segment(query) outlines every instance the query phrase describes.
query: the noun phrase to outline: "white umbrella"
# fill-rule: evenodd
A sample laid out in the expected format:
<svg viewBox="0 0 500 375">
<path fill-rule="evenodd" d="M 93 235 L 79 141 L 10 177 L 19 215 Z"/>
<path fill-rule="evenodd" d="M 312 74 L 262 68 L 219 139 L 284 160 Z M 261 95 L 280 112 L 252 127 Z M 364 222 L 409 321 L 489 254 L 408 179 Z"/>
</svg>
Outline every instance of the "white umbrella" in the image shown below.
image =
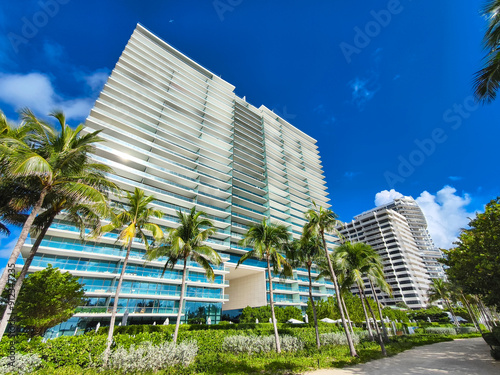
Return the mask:
<svg viewBox="0 0 500 375">
<path fill-rule="evenodd" d="M 169 318 L 167 317 L 163 324 L 164 325 L 169 325 Z"/>
<path fill-rule="evenodd" d="M 304 324 L 304 322 L 296 319 L 291 318 L 291 319 L 288 320 L 287 323 L 298 324 Z"/>
<path fill-rule="evenodd" d="M 335 320 L 333 320 L 329 318 L 325 318 L 321 319 L 322 322 L 329 323 L 337 323 L 337 321 Z"/>
<path fill-rule="evenodd" d="M 100 326 L 100 322 L 98 322 L 96 326 L 96 328 L 95 332 L 97 333 L 98 329 L 99 331 Z"/>
<path fill-rule="evenodd" d="M 156 321 L 154 321 L 153 325 L 156 325 Z"/>
<path fill-rule="evenodd" d="M 211 317 L 208 317 L 207 322 L 208 325 L 211 325 Z"/>
<path fill-rule="evenodd" d="M 309 323 L 309 321 L 308 314 L 305 314 L 304 319 L 305 323 Z"/>
<path fill-rule="evenodd" d="M 259 322 L 258 318 L 256 318 L 256 324 L 260 323 Z"/>
</svg>

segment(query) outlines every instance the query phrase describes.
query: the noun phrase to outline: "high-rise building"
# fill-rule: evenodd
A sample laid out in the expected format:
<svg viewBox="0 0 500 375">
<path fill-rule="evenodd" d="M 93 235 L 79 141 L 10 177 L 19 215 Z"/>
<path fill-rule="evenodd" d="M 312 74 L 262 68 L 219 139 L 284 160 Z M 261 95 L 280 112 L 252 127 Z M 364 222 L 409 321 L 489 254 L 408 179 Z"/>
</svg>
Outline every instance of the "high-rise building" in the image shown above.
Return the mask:
<svg viewBox="0 0 500 375">
<path fill-rule="evenodd" d="M 251 259 L 236 269 L 237 260 L 248 250 L 238 244 L 250 226 L 266 218 L 287 225 L 294 238 L 298 238 L 305 223 L 304 213 L 314 203 L 329 207 L 322 167 L 316 141 L 264 106 L 257 108 L 235 94 L 233 86 L 178 51 L 138 24 L 85 123 L 87 132 L 100 131 L 105 142 L 99 143 L 93 158 L 112 167 L 114 172 L 108 177 L 123 189 L 129 191 L 137 187 L 154 196 L 153 206 L 163 211 L 164 217 L 155 221 L 164 228 L 178 226 L 177 211 L 188 212 L 192 207 L 205 212 L 217 228 L 217 233 L 206 242 L 220 253 L 225 263 L 215 267 L 215 280 L 210 282 L 195 261 L 188 264 L 186 301 L 183 309 L 184 321 L 194 318 L 211 318 L 212 323 L 218 322 L 222 315 L 249 306 L 267 305 L 265 262 Z M 108 322 L 124 255 L 115 233 L 106 234 L 98 241 L 80 242 L 76 228 L 59 218 L 50 228 L 32 264 L 31 271 L 36 271 L 50 264 L 80 277 L 85 286 L 88 303 L 80 308 L 71 322 L 89 327 Z M 162 273 L 166 259 L 150 262 L 144 260 L 145 246 L 137 240 L 133 245 L 120 296 L 118 316 L 128 312 L 128 323 L 160 323 L 177 315 L 181 278 L 181 265 Z M 307 273 L 305 269 L 296 269 L 293 278 L 285 281 L 275 278 L 274 299 L 278 305 L 305 307 L 307 299 Z M 333 284 L 324 280 L 314 281 L 313 295 L 317 299 L 333 294 Z M 329 245 L 335 246 L 335 237 L 327 236 Z M 25 256 L 29 250 L 30 244 L 22 249 Z M 75 328 L 68 323 L 63 328 L 70 330 Z"/>
<path fill-rule="evenodd" d="M 398 302 L 403 302 L 411 308 L 421 308 L 426 306 L 428 297 L 427 296 L 431 278 L 440 277 L 444 274 L 442 267 L 437 261 L 439 250 L 435 249 L 427 229 L 425 217 L 418 205 L 412 197 L 402 197 L 356 216 L 352 221 L 338 228 L 343 237 L 352 242 L 362 242 L 371 245 L 382 258 L 386 280 L 392 288 L 393 292 L 392 298 L 382 292 L 382 301 L 388 305 L 394 305 Z M 372 293 L 367 282 L 367 295 Z"/>
</svg>

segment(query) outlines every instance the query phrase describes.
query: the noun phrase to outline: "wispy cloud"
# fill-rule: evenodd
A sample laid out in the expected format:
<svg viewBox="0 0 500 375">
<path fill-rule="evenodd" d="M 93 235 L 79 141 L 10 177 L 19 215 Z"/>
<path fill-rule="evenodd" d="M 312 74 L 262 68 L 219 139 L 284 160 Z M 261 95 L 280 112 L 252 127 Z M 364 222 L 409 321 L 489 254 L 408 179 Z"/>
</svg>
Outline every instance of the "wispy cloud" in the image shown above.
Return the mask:
<svg viewBox="0 0 500 375">
<path fill-rule="evenodd" d="M 348 82 L 348 86 L 351 91 L 351 102 L 359 111 L 363 111 L 367 103 L 372 100 L 376 93 L 380 90 L 379 77 L 378 73 L 372 71 L 367 75 L 363 77 L 356 77 L 352 80 Z"/>
<path fill-rule="evenodd" d="M 350 180 L 351 180 L 362 173 L 362 172 L 347 171 L 344 173 L 344 177 L 345 177 Z"/>
<path fill-rule="evenodd" d="M 448 178 L 452 181 L 459 181 L 463 179 L 463 177 L 459 176 L 449 176 Z"/>
<path fill-rule="evenodd" d="M 16 236 L 15 238 L 9 241 L 2 241 L 1 247 L 0 250 L 0 259 L 8 259 L 10 256 L 14 247 L 17 242 L 18 238 Z"/>
</svg>

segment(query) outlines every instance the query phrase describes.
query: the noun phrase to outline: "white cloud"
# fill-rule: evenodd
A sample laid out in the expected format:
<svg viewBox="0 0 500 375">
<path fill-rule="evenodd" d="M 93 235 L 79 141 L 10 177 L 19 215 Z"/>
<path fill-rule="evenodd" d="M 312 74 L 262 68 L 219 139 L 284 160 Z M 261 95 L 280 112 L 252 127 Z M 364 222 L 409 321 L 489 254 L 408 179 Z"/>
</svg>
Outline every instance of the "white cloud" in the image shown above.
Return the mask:
<svg viewBox="0 0 500 375">
<path fill-rule="evenodd" d="M 100 91 L 106 82 L 109 76 L 109 72 L 106 70 L 99 70 L 95 72 L 88 75 L 84 76 L 84 79 L 89 87 L 94 91 Z"/>
<path fill-rule="evenodd" d="M 456 195 L 457 190 L 450 186 L 445 186 L 434 195 L 424 191 L 416 200 L 426 217 L 428 224 L 428 229 L 435 244 L 438 247 L 447 249 L 453 247 L 453 242 L 456 241 L 461 229 L 466 227 L 470 218 L 474 216 L 474 212 L 469 212 L 466 207 L 471 203 L 471 198 L 467 193 L 462 196 Z"/>
<path fill-rule="evenodd" d="M 391 191 L 385 190 L 377 193 L 375 197 L 375 206 L 379 206 L 392 202 L 394 199 L 403 197 L 403 194 L 402 194 L 398 192 L 393 189 L 389 190 Z"/>
<path fill-rule="evenodd" d="M 440 248 L 450 249 L 457 238 L 461 229 L 466 227 L 469 221 L 469 218 L 474 216 L 474 212 L 469 212 L 466 207 L 471 203 L 471 198 L 467 193 L 462 196 L 456 195 L 457 190 L 450 186 L 445 186 L 434 195 L 426 191 L 422 192 L 416 200 L 426 218 L 428 226 L 428 230 L 435 245 Z M 392 189 L 390 191 L 386 190 L 377 193 L 375 197 L 375 205 L 378 206 L 388 203 L 397 198 L 403 197 L 404 195 Z"/>
<path fill-rule="evenodd" d="M 4 74 L 0 75 L 0 100 L 10 105 L 16 109 L 27 107 L 33 110 L 36 114 L 45 116 L 54 110 L 59 109 L 65 112 L 67 118 L 82 120 L 87 117 L 95 100 L 95 97 L 89 97 L 70 99 L 66 99 L 57 94 L 49 76 L 41 73 L 34 72 L 26 74 Z M 99 79 L 92 72 L 89 76 L 88 86 L 95 86 Z M 96 94 L 91 95 L 96 97 Z"/>
</svg>

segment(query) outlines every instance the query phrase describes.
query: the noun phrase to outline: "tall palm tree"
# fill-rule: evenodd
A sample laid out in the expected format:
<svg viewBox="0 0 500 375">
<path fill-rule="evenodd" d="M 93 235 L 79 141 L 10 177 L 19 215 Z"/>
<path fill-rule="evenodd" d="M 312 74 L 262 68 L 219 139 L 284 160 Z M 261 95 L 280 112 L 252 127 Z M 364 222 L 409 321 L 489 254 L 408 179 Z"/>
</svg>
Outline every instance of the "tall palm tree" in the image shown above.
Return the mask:
<svg viewBox="0 0 500 375">
<path fill-rule="evenodd" d="M 17 278 L 9 299 L 9 307 L 5 309 L 3 317 L 0 323 L 0 342 L 4 334 L 13 308 L 15 304 L 25 278 L 38 249 L 46 233 L 57 216 L 61 214 L 61 218 L 79 227 L 82 238 L 85 234 L 85 228 L 92 228 L 93 231 L 98 230 L 100 223 L 100 218 L 107 216 L 108 211 L 108 207 L 106 203 L 99 203 L 95 204 L 86 200 L 82 197 L 76 201 L 58 194 L 49 193 L 44 202 L 44 207 L 48 202 L 49 206 L 43 213 L 38 215 L 33 224 L 31 233 L 36 239 L 27 257 L 24 262 L 23 268 Z M 100 182 L 93 180 L 94 187 L 104 190 L 115 188 L 114 184 L 108 181 L 103 175 Z M 84 175 L 84 172 L 79 175 Z"/>
<path fill-rule="evenodd" d="M 113 307 L 108 334 L 107 343 L 103 358 L 105 366 L 107 366 L 112 342 L 118 302 L 124 275 L 130 254 L 132 245 L 135 238 L 139 238 L 144 244 L 147 250 L 149 247 L 149 240 L 144 230 L 150 232 L 155 240 L 159 240 L 163 237 L 163 232 L 159 226 L 150 220 L 155 217 L 158 218 L 163 218 L 163 211 L 147 206 L 154 200 L 154 196 L 146 196 L 143 190 L 136 188 L 133 193 L 126 192 L 126 205 L 111 214 L 111 222 L 100 229 L 99 233 L 104 233 L 116 230 L 121 230 L 117 241 L 121 242 L 126 249 L 126 255 L 123 261 L 121 272 L 115 294 Z"/>
<path fill-rule="evenodd" d="M 83 197 L 91 201 L 104 203 L 108 200 L 105 194 L 88 183 L 94 179 L 91 173 L 86 176 L 87 182 L 83 182 L 77 172 L 81 170 L 82 164 L 87 164 L 88 170 L 97 174 L 108 172 L 108 168 L 98 163 L 91 164 L 88 160 L 88 156 L 94 149 L 94 144 L 102 140 L 98 136 L 99 131 L 84 135 L 80 135 L 84 128 L 81 124 L 74 130 L 69 127 L 62 112 L 54 112 L 50 115 L 56 118 L 62 129 L 58 132 L 49 124 L 39 119 L 29 109 L 25 109 L 20 113 L 24 123 L 18 128 L 14 129 L 4 126 L 0 138 L 0 171 L 3 178 L 9 181 L 14 181 L 31 186 L 36 193 L 32 198 L 34 202 L 22 229 L 18 240 L 8 260 L 9 265 L 15 263 L 25 242 L 35 218 L 39 212 L 46 196 L 51 192 L 76 199 Z M 0 279 L 0 293 L 4 290 L 9 275 L 6 269 Z"/>
<path fill-rule="evenodd" d="M 382 305 L 378 297 L 378 294 L 375 287 L 376 285 L 384 293 L 392 297 L 392 289 L 385 279 L 383 269 L 383 265 L 378 257 L 378 261 L 370 262 L 365 274 L 368 279 L 373 297 L 377 306 L 382 326 L 384 339 L 387 343 L 389 341 L 387 328 L 385 324 L 382 312 Z"/>
<path fill-rule="evenodd" d="M 292 268 L 288 261 L 281 254 L 284 250 L 289 240 L 289 233 L 285 225 L 268 222 L 265 218 L 261 223 L 251 226 L 240 243 L 243 246 L 251 246 L 253 249 L 244 254 L 238 262 L 236 268 L 245 261 L 251 257 L 259 258 L 260 260 L 265 259 L 267 266 L 267 271 L 269 287 L 269 292 L 272 320 L 275 335 L 276 351 L 281 354 L 279 338 L 276 321 L 273 294 L 273 282 L 272 284 L 273 273 L 288 276 L 292 276 Z"/>
<path fill-rule="evenodd" d="M 460 325 L 453 311 L 452 306 L 450 300 L 450 286 L 447 282 L 442 279 L 433 279 L 432 284 L 428 292 L 429 302 L 431 303 L 442 299 L 445 303 L 453 318 L 454 323 L 458 328 Z"/>
<path fill-rule="evenodd" d="M 180 211 L 177 212 L 180 224 L 177 228 L 170 229 L 167 234 L 161 241 L 159 246 L 151 248 L 147 254 L 147 260 L 157 259 L 164 256 L 168 258 L 163 273 L 168 268 L 173 269 L 179 260 L 183 262 L 183 270 L 178 312 L 176 324 L 173 339 L 173 343 L 177 342 L 178 334 L 182 313 L 185 294 L 186 272 L 188 262 L 191 258 L 204 269 L 208 278 L 214 280 L 215 275 L 211 264 L 219 265 L 222 261 L 220 255 L 211 247 L 204 243 L 211 236 L 217 232 L 211 220 L 206 218 L 206 214 L 202 211 L 197 212 L 194 206 L 188 214 L 185 214 Z"/>
<path fill-rule="evenodd" d="M 324 252 L 328 267 L 336 293 L 338 306 L 340 312 L 342 323 L 349 347 L 351 356 L 357 356 L 353 341 L 346 321 L 342 303 L 340 290 L 336 273 L 335 272 L 329 255 L 325 237 L 325 232 L 330 232 L 335 231 L 338 224 L 337 215 L 332 211 L 324 208 L 320 206 L 319 208 L 314 204 L 315 209 L 309 209 L 305 215 L 308 222 L 304 228 L 304 232 L 308 232 L 312 234 L 317 234 L 322 239 Z"/>
<path fill-rule="evenodd" d="M 342 270 L 346 281 L 345 284 L 349 287 L 356 284 L 360 293 L 360 297 L 368 327 L 369 327 L 369 320 L 365 305 L 366 303 L 374 321 L 375 327 L 383 355 L 386 356 L 387 354 L 381 332 L 378 327 L 377 320 L 372 308 L 369 302 L 364 295 L 364 278 L 375 264 L 381 264 L 380 258 L 370 245 L 362 243 L 353 243 L 347 242 L 337 247 L 333 258 L 337 269 Z"/>
<path fill-rule="evenodd" d="M 313 310 L 313 314 L 316 338 L 316 343 L 319 350 L 320 347 L 320 342 L 317 318 L 316 304 L 315 303 L 312 294 L 312 281 L 311 270 L 313 265 L 323 254 L 321 241 L 318 236 L 311 236 L 306 233 L 299 240 L 295 239 L 286 247 L 286 258 L 293 268 L 306 267 L 308 272 L 309 286 L 309 299 Z"/>
<path fill-rule="evenodd" d="M 483 14 L 488 21 L 488 26 L 483 41 L 484 48 L 487 52 L 485 64 L 484 68 L 476 73 L 474 79 L 474 93 L 477 100 L 486 103 L 492 102 L 496 97 L 500 82 L 500 0 L 487 0 L 483 9 Z"/>
</svg>

